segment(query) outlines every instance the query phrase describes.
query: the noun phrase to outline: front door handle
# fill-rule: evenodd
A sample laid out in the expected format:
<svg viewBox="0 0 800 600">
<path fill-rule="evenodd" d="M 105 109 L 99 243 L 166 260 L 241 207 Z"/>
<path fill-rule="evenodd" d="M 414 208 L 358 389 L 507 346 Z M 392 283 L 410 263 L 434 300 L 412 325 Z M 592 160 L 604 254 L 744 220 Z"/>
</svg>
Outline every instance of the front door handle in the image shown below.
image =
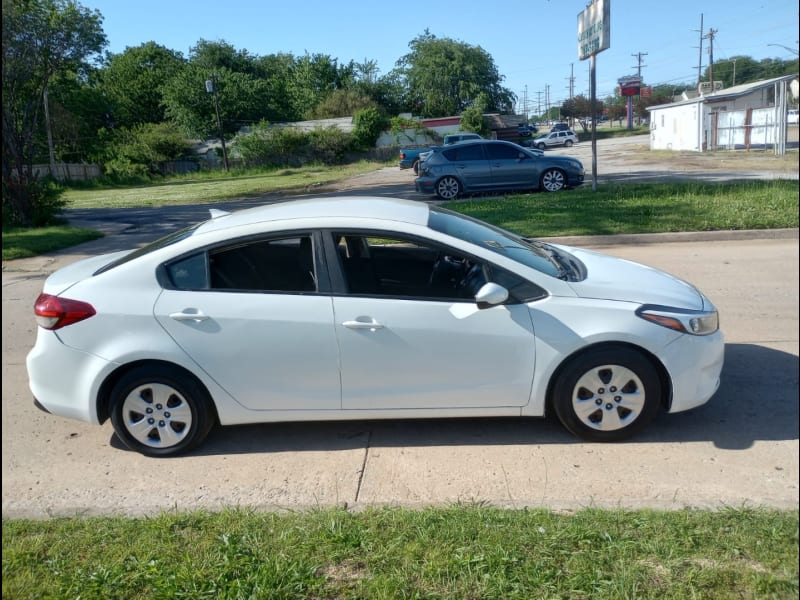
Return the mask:
<svg viewBox="0 0 800 600">
<path fill-rule="evenodd" d="M 186 321 L 201 322 L 209 319 L 210 317 L 204 314 L 199 310 L 197 311 L 191 311 L 187 312 L 185 311 L 177 312 L 169 314 L 169 317 L 177 321 Z"/>
</svg>

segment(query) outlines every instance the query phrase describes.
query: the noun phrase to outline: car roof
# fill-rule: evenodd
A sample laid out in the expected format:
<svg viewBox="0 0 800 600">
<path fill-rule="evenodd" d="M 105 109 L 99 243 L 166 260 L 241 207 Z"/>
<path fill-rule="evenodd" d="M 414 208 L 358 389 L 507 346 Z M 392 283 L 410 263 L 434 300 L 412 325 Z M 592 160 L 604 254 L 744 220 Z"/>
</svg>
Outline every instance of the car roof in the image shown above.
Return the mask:
<svg viewBox="0 0 800 600">
<path fill-rule="evenodd" d="M 212 218 L 199 226 L 196 233 L 203 233 L 261 222 L 315 218 L 365 218 L 408 223 L 425 226 L 428 222 L 429 208 L 427 203 L 402 199 L 371 196 L 347 196 L 343 197 L 324 197 L 296 200 L 286 200 L 229 213 L 212 209 Z"/>
</svg>

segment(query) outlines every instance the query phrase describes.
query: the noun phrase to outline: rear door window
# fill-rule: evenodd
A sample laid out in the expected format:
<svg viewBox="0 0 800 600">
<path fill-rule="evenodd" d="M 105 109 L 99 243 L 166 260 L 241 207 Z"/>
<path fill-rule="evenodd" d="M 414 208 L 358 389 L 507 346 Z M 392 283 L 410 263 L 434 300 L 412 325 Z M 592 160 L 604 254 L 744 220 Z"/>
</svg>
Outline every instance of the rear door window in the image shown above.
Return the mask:
<svg viewBox="0 0 800 600">
<path fill-rule="evenodd" d="M 443 154 L 447 159 L 453 162 L 485 160 L 482 144 L 468 144 L 470 145 L 458 146 L 444 151 Z"/>
</svg>

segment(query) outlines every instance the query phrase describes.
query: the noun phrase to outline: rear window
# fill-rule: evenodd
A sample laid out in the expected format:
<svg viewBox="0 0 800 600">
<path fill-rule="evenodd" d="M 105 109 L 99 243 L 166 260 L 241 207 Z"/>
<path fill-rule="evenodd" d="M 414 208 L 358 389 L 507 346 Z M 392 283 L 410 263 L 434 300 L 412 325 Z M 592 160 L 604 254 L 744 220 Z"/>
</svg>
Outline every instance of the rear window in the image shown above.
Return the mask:
<svg viewBox="0 0 800 600">
<path fill-rule="evenodd" d="M 138 249 L 133 251 L 118 259 L 109 263 L 96 271 L 94 275 L 102 273 L 157 250 L 168 246 L 178 242 L 191 236 L 194 232 L 202 223 L 201 222 L 182 229 L 167 235 Z"/>
</svg>

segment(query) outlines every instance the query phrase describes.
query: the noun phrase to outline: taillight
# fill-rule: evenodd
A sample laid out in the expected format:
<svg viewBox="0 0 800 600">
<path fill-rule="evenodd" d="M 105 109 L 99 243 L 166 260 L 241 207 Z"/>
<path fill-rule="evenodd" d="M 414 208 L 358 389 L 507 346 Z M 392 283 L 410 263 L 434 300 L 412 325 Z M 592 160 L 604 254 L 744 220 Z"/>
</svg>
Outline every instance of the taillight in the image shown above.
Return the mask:
<svg viewBox="0 0 800 600">
<path fill-rule="evenodd" d="M 96 314 L 95 310 L 89 303 L 41 293 L 35 303 L 34 308 L 37 324 L 44 329 L 55 330 L 84 320 Z"/>
</svg>

